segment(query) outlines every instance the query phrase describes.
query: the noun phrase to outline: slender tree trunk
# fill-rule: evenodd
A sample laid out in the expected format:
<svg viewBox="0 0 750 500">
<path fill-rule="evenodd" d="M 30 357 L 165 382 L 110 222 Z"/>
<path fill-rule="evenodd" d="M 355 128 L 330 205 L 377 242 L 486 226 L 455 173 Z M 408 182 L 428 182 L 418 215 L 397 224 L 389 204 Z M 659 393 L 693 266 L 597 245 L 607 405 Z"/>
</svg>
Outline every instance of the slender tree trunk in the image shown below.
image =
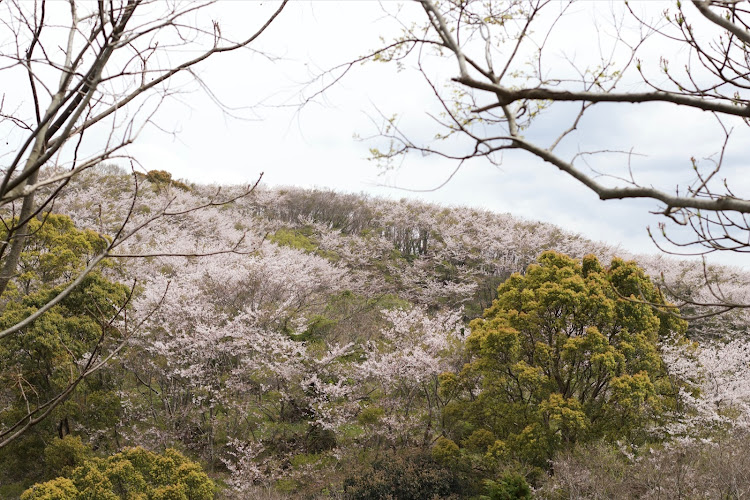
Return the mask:
<svg viewBox="0 0 750 500">
<path fill-rule="evenodd" d="M 33 212 L 34 206 L 35 191 L 31 191 L 23 197 L 22 205 L 18 220 L 19 224 L 15 229 L 8 242 L 10 246 L 9 252 L 0 272 L 0 297 L 4 294 L 11 279 L 15 276 L 19 260 L 28 235 L 26 231 L 27 221 Z M 47 150 L 47 136 L 51 122 L 50 113 L 54 113 L 62 101 L 69 84 L 69 76 L 64 71 L 60 78 L 59 88 L 51 100 L 44 116 L 44 125 L 40 127 L 35 138 L 33 147 L 26 160 L 23 173 L 34 170 L 24 184 L 24 188 L 33 186 L 37 182 L 39 169 L 37 163 Z M 72 34 L 74 30 L 71 30 L 65 64 L 66 69 L 71 69 L 72 43 Z"/>
<path fill-rule="evenodd" d="M 27 220 L 33 212 L 34 208 L 34 191 L 24 196 L 21 209 L 18 220 L 21 224 L 15 228 L 7 243 L 9 246 L 9 251 L 0 271 L 0 297 L 3 295 L 11 279 L 15 276 L 20 257 L 28 236 L 27 229 L 28 225 Z M 38 171 L 32 174 L 25 185 L 32 185 L 37 182 L 38 175 Z"/>
</svg>

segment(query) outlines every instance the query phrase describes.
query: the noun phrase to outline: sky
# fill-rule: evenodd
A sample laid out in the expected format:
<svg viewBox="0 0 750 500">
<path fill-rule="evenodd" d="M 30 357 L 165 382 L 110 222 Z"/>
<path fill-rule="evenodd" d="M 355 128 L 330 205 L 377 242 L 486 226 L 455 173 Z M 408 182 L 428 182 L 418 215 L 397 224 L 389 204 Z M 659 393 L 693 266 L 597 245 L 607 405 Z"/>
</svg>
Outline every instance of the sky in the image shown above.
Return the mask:
<svg viewBox="0 0 750 500">
<path fill-rule="evenodd" d="M 439 113 L 438 103 L 410 60 L 400 70 L 396 65 L 371 62 L 357 65 L 339 82 L 304 107 L 299 107 L 300 95 L 308 95 L 328 80 L 315 80 L 325 71 L 366 53 L 399 34 L 399 23 L 423 23 L 425 16 L 418 4 L 360 0 L 355 2 L 293 2 L 253 46 L 254 50 L 220 55 L 199 68 L 198 74 L 213 93 L 213 98 L 195 86 L 178 100 L 166 103 L 155 118 L 159 127 L 149 127 L 129 150 L 146 169 L 163 169 L 195 183 L 251 183 L 262 173 L 266 186 L 291 185 L 367 194 L 395 199 L 416 198 L 445 205 L 467 205 L 555 224 L 567 230 L 635 252 L 657 252 L 647 233 L 646 226 L 656 227 L 661 219 L 648 213 L 658 208 L 655 202 L 640 200 L 602 202 L 591 192 L 551 166 L 525 154 L 507 154 L 499 167 L 480 160 L 465 164 L 445 186 L 435 190 L 451 173 L 457 164 L 432 156 L 409 155 L 396 169 L 385 172 L 369 159 L 371 147 L 384 145 L 374 138 L 383 116 L 397 115 L 397 124 L 413 136 L 428 139 L 439 131 L 429 114 Z M 709 115 L 682 111 L 662 104 L 622 106 L 602 105 L 585 118 L 580 132 L 564 143 L 561 151 L 569 155 L 588 149 L 632 149 L 644 155 L 633 160 L 641 180 L 671 190 L 679 182 L 691 179 L 690 157 L 705 158 L 717 152 L 721 139 Z M 606 2 L 584 2 L 575 6 L 557 29 L 546 64 L 559 69 L 572 60 L 583 64 L 611 46 L 611 18 L 618 8 Z M 273 3 L 219 1 L 212 13 L 226 32 L 245 32 L 264 20 Z M 747 131 L 739 127 L 734 134 L 724 175 L 733 180 L 739 193 L 750 181 L 737 173 L 747 162 Z M 542 116 L 531 137 L 546 142 L 568 123 L 571 108 L 559 105 Z M 458 72 L 454 60 L 433 58 L 429 67 L 433 81 L 443 85 Z M 609 154 L 592 161 L 596 168 L 624 175 L 628 167 L 623 155 Z M 646 52 L 653 67 L 661 56 L 679 58 L 685 49 L 656 41 Z M 656 19 L 670 3 L 650 2 L 637 6 Z M 710 261 L 750 267 L 742 257 L 722 255 Z"/>
</svg>

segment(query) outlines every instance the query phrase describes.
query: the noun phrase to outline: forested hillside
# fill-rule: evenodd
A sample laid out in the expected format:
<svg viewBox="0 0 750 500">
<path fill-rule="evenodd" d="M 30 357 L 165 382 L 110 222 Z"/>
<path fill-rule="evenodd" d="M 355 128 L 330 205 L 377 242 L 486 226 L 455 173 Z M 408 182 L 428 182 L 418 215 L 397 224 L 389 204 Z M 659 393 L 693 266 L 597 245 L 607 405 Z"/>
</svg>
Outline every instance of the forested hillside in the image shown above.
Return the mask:
<svg viewBox="0 0 750 500">
<path fill-rule="evenodd" d="M 350 194 L 289 188 L 199 186 L 173 180 L 167 172 L 131 175 L 114 166 L 101 166 L 77 176 L 34 223 L 0 316 L 3 329 L 21 323 L 18 334 L 0 340 L 0 440 L 0 497 L 5 498 L 169 498 L 526 498 L 739 497 L 750 492 L 746 431 L 750 420 L 750 340 L 746 336 L 750 319 L 742 308 L 710 316 L 728 303 L 749 303 L 748 274 L 735 269 L 703 266 L 658 255 L 633 255 L 546 224 L 464 207 L 442 207 L 409 200 L 389 201 Z M 67 297 L 38 318 L 22 324 L 83 269 L 111 241 L 121 242 Z"/>
</svg>

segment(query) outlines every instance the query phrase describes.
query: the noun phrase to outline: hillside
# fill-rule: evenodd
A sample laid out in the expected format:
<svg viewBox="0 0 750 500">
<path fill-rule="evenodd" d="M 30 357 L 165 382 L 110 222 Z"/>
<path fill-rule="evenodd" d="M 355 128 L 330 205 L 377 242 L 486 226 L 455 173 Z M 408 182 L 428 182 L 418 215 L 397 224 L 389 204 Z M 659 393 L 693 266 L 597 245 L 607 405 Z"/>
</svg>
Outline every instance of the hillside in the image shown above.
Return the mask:
<svg viewBox="0 0 750 500">
<path fill-rule="evenodd" d="M 210 476 L 224 484 L 226 498 L 257 498 L 268 485 L 276 495 L 365 498 L 382 498 L 399 476 L 400 499 L 430 491 L 438 498 L 453 498 L 513 490 L 520 496 L 529 482 L 540 496 L 574 492 L 565 481 L 578 474 L 602 474 L 576 454 L 586 445 L 633 477 L 631 488 L 648 488 L 646 460 L 676 467 L 674 455 L 712 457 L 713 444 L 744 434 L 750 412 L 745 385 L 750 344 L 745 341 L 749 318 L 743 309 L 682 323 L 668 314 L 673 309 L 617 300 L 616 269 L 627 273 L 627 297 L 661 301 L 663 295 L 628 261 L 635 260 L 670 302 L 750 302 L 746 286 L 750 275 L 731 268 L 697 266 L 662 256 L 632 255 L 548 224 L 462 207 L 444 207 L 407 200 L 397 202 L 320 190 L 202 186 L 173 181 L 167 173 L 131 176 L 114 167 L 101 167 L 76 178 L 55 203 L 54 212 L 69 217 L 77 230 L 89 229 L 119 242 L 100 279 L 130 287 L 126 299 L 109 298 L 102 304 L 124 304 L 103 323 L 117 332 L 89 347 L 83 343 L 65 369 L 72 370 L 95 351 L 111 359 L 80 385 L 50 419 L 1 452 L 0 496 L 13 496 L 35 482 L 54 478 L 43 458 L 52 441 L 69 434 L 103 457 L 131 445 L 159 452 L 174 447 L 201 463 Z M 505 351 L 489 355 L 482 336 L 506 296 L 532 294 L 535 272 L 555 266 L 591 287 L 582 310 L 611 310 L 589 315 L 573 338 L 593 339 L 592 324 L 612 345 L 612 368 L 598 373 L 601 398 L 588 400 L 578 391 L 553 408 L 555 391 L 540 397 L 545 440 L 543 449 L 525 450 L 519 443 L 543 438 L 523 436 L 522 420 L 485 426 L 480 420 L 527 410 L 538 389 L 522 388 L 514 404 L 490 402 L 489 370 Z M 692 493 L 712 495 L 732 472 L 714 465 L 692 470 Z M 565 371 L 603 370 L 599 347 L 584 345 Z M 616 472 L 600 484 L 575 482 L 581 496 L 602 494 L 600 487 L 630 495 Z M 636 382 L 646 373 L 652 381 L 623 395 L 636 401 L 630 409 L 614 388 L 626 375 Z M 46 242 L 29 251 L 28 269 L 36 271 L 59 244 Z M 16 403 L 11 364 L 5 364 L 3 401 L 8 408 Z M 28 294 L 66 281 L 62 270 L 58 277 L 27 281 Z M 522 317 L 510 306 L 502 320 L 522 333 Z M 539 354 L 503 365 L 514 378 L 522 362 L 531 369 Z M 687 304 L 681 310 L 686 317 L 720 309 Z M 67 376 L 51 357 L 47 383 Z M 579 428 L 564 417 L 554 424 L 556 411 L 582 419 Z M 521 370 L 519 386 L 542 376 Z M 650 333 L 624 340 L 613 340 L 639 328 Z M 666 492 L 673 487 L 666 471 L 662 480 Z M 502 298 L 497 289 L 514 273 L 522 273 L 504 285 Z M 538 261 L 537 271 L 525 269 Z"/>
</svg>

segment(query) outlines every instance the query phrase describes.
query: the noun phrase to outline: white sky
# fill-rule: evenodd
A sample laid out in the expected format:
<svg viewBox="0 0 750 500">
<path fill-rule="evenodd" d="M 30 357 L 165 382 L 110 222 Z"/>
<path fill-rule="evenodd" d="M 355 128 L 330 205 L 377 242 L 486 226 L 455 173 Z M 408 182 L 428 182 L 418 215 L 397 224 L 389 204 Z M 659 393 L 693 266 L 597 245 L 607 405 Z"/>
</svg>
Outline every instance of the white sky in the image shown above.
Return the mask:
<svg viewBox="0 0 750 500">
<path fill-rule="evenodd" d="M 376 132 L 370 117 L 397 113 L 404 129 L 431 137 L 437 130 L 425 112 L 437 111 L 437 101 L 411 65 L 398 72 L 394 65 L 371 63 L 355 67 L 343 80 L 301 111 L 295 105 L 306 81 L 323 70 L 362 55 L 399 33 L 396 24 L 382 10 L 396 11 L 396 2 L 352 1 L 293 2 L 254 47 L 278 59 L 270 60 L 252 51 L 223 55 L 200 68 L 200 74 L 221 101 L 232 107 L 253 106 L 252 110 L 237 110 L 253 120 L 240 120 L 227 116 L 202 92 L 191 93 L 161 110 L 157 121 L 162 128 L 178 132 L 174 137 L 154 129 L 145 130 L 138 143 L 129 150 L 145 168 L 170 170 L 174 176 L 202 183 L 252 183 L 262 171 L 265 184 L 324 188 L 396 198 L 413 197 L 448 205 L 469 205 L 553 223 L 566 229 L 637 252 L 656 252 L 646 233 L 646 225 L 656 226 L 660 218 L 648 214 L 657 204 L 646 201 L 599 201 L 595 195 L 552 167 L 527 155 L 507 155 L 500 169 L 483 162 L 468 163 L 447 186 L 434 192 L 416 193 L 392 187 L 416 190 L 438 186 L 456 165 L 433 157 L 409 156 L 400 168 L 383 175 L 368 158 L 368 149 L 378 143 L 354 139 L 355 135 L 366 137 Z M 703 158 L 719 150 L 708 114 L 676 112 L 673 107 L 654 105 L 600 107 L 584 121 L 586 131 L 565 144 L 564 151 L 633 147 L 647 155 L 642 161 L 644 180 L 672 189 L 679 180 L 690 179 L 689 157 Z M 612 7 L 606 2 L 585 2 L 576 6 L 570 23 L 559 31 L 558 62 L 565 56 L 585 59 L 596 45 L 592 19 L 606 17 Z M 260 22 L 269 4 L 220 1 L 215 14 L 225 30 L 248 30 L 251 22 Z M 725 172 L 741 193 L 750 179 L 736 174 L 747 162 L 747 130 L 738 128 Z M 424 15 L 417 4 L 404 4 L 400 20 L 422 22 Z M 446 80 L 456 73 L 452 59 L 434 66 L 438 79 Z M 565 108 L 546 116 L 550 134 L 562 126 Z M 679 48 L 663 45 L 653 48 L 653 64 L 661 55 L 679 57 Z M 639 5 L 656 16 L 671 3 L 651 2 Z M 713 260 L 750 267 L 742 257 L 722 256 Z M 608 157 L 620 169 L 625 163 L 618 158 Z"/>
</svg>

